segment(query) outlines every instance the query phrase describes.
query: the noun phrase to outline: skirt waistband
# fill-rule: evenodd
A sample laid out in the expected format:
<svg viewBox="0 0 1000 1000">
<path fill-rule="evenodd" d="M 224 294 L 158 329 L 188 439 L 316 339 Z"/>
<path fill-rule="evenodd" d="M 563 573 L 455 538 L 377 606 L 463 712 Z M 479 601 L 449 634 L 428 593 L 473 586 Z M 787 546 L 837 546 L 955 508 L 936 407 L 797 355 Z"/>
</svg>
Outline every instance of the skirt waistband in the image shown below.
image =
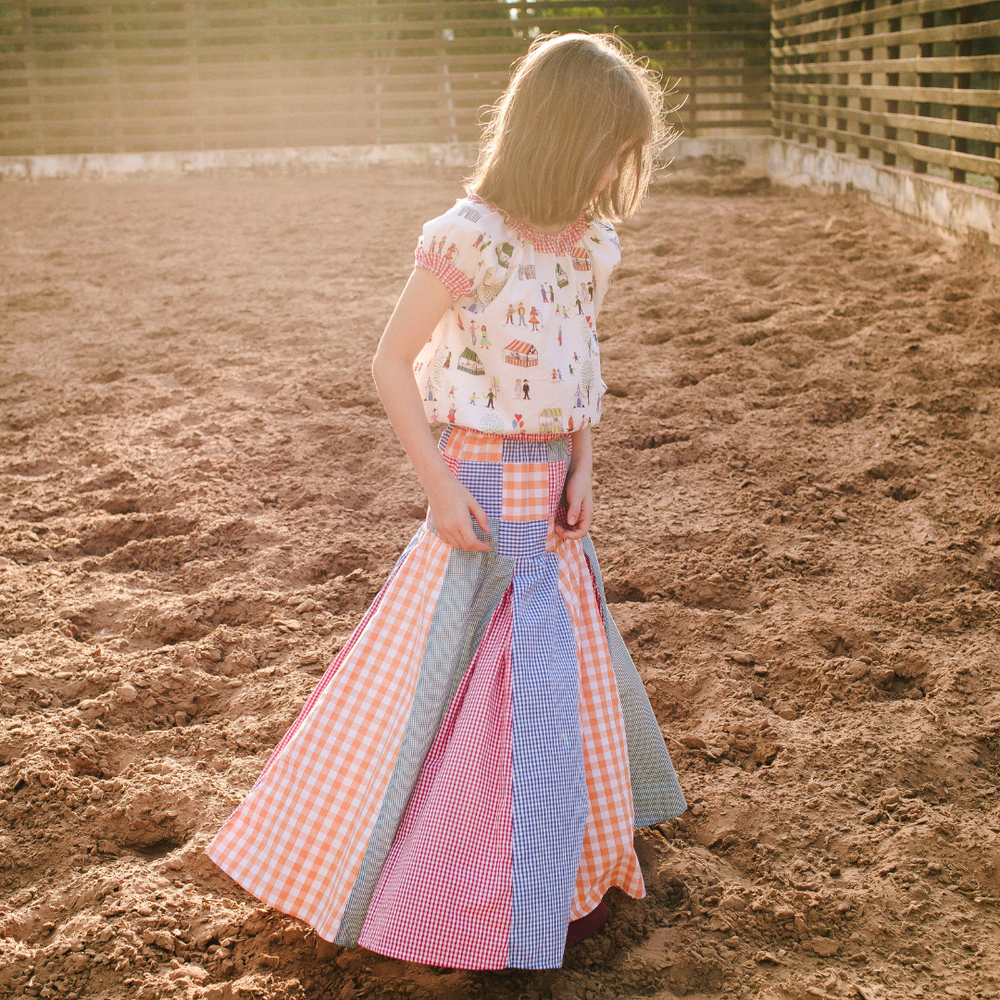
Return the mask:
<svg viewBox="0 0 1000 1000">
<path fill-rule="evenodd" d="M 446 456 L 471 460 L 490 461 L 510 460 L 511 456 L 518 455 L 520 461 L 547 461 L 568 459 L 572 452 L 572 437 L 568 434 L 494 434 L 458 425 L 448 425 L 443 429 L 437 446 Z"/>
</svg>

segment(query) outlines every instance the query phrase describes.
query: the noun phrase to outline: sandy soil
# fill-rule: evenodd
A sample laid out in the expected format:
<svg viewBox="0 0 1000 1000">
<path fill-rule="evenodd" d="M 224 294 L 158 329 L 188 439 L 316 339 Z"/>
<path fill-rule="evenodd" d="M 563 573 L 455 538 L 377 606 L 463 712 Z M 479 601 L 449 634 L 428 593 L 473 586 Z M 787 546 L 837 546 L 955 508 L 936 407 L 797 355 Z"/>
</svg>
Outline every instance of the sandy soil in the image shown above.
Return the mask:
<svg viewBox="0 0 1000 1000">
<path fill-rule="evenodd" d="M 615 895 L 606 932 L 569 952 L 563 971 L 493 975 L 412 966 L 320 943 L 309 929 L 256 903 L 210 864 L 201 849 L 249 786 L 331 656 L 352 628 L 424 512 L 418 485 L 382 413 L 367 371 L 374 344 L 409 268 L 419 224 L 452 203 L 459 176 L 410 170 L 295 177 L 208 177 L 115 184 L 66 182 L 0 186 L 4 233 L 0 380 L 0 995 L 68 998 L 604 998 L 661 997 L 820 998 L 996 997 L 1000 991 L 1000 654 L 997 643 L 1000 576 L 1000 274 L 996 264 L 860 201 L 763 190 L 713 195 L 697 185 L 658 190 L 621 236 L 626 259 L 602 317 L 604 373 L 612 394 L 596 442 L 597 543 L 615 616 L 644 675 L 692 807 L 680 820 L 637 836 L 650 895 L 639 903 Z"/>
</svg>

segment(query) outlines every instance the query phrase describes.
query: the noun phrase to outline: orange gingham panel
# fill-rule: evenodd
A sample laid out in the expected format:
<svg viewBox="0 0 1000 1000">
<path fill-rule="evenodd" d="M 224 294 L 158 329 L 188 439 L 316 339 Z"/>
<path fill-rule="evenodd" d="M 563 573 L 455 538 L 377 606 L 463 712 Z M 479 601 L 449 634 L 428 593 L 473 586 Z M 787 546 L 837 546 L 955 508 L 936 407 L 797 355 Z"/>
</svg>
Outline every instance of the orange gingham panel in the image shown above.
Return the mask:
<svg viewBox="0 0 1000 1000">
<path fill-rule="evenodd" d="M 503 440 L 502 436 L 475 432 L 459 426 L 454 426 L 444 449 L 444 455 L 457 461 L 477 461 L 501 463 L 502 459 Z"/>
<path fill-rule="evenodd" d="M 626 735 L 611 658 L 603 627 L 600 606 L 580 539 L 564 542 L 557 550 L 560 560 L 560 589 L 569 611 L 577 639 L 577 651 L 580 668 L 580 720 L 590 808 L 570 919 L 577 919 L 592 911 L 613 884 L 636 899 L 646 895 L 641 870 L 633 848 L 633 815 Z"/>
<path fill-rule="evenodd" d="M 549 515 L 548 506 L 549 480 L 548 463 L 505 463 L 503 467 L 502 492 L 502 520 L 507 521 L 546 521 Z"/>
<path fill-rule="evenodd" d="M 428 531 L 392 580 L 375 616 L 285 749 L 221 829 L 208 850 L 209 857 L 241 885 L 270 906 L 309 922 L 323 939 L 333 940 L 360 866 L 400 748 L 433 613 L 444 577 L 450 548 Z"/>
</svg>

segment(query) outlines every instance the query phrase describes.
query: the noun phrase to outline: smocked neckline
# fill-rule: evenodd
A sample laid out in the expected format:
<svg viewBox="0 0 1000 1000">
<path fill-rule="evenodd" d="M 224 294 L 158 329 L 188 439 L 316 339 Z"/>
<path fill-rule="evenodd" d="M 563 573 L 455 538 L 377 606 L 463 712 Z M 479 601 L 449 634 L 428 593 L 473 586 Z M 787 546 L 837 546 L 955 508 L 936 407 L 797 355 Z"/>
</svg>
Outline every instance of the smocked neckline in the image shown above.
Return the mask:
<svg viewBox="0 0 1000 1000">
<path fill-rule="evenodd" d="M 467 196 L 469 200 L 482 205 L 502 216 L 507 226 L 513 230 L 519 239 L 532 243 L 539 252 L 559 254 L 567 253 L 581 241 L 588 227 L 588 221 L 582 216 L 558 234 L 545 234 L 511 216 L 499 206 L 484 199 L 477 195 L 473 194 Z"/>
</svg>

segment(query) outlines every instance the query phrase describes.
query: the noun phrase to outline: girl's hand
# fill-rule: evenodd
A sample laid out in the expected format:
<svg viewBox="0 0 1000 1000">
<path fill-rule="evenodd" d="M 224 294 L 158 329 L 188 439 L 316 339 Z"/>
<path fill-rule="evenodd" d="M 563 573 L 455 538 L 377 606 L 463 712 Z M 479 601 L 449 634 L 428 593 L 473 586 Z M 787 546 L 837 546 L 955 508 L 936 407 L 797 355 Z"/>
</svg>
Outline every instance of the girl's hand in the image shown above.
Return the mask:
<svg viewBox="0 0 1000 1000">
<path fill-rule="evenodd" d="M 554 529 L 561 539 L 568 540 L 580 538 L 587 534 L 591 525 L 594 513 L 591 475 L 588 467 L 575 470 L 571 469 L 567 477 L 565 488 L 567 509 L 564 522 L 557 520 Z"/>
<path fill-rule="evenodd" d="M 473 517 L 485 533 L 490 533 L 486 513 L 470 492 L 455 477 L 444 461 L 429 427 L 413 374 L 413 360 L 432 335 L 437 323 L 452 304 L 451 295 L 438 277 L 419 267 L 412 273 L 382 336 L 372 367 L 379 393 L 391 422 L 426 492 L 435 529 L 442 540 L 452 548 L 490 552 L 489 542 L 478 539 L 473 528 Z"/>
<path fill-rule="evenodd" d="M 452 297 L 441 281 L 428 271 L 418 268 L 412 273 L 383 334 L 372 368 L 378 390 L 390 420 L 427 494 L 435 529 L 444 542 L 454 548 L 488 552 L 491 546 L 475 536 L 472 517 L 487 534 L 490 528 L 485 512 L 469 491 L 457 480 L 443 460 L 429 426 L 413 374 L 413 363 L 421 348 L 427 343 L 440 319 L 452 304 Z"/>
<path fill-rule="evenodd" d="M 444 473 L 427 491 L 434 528 L 441 539 L 452 548 L 486 552 L 490 551 L 489 542 L 478 538 L 473 529 L 473 518 L 487 535 L 490 529 L 485 511 L 467 488 L 455 478 L 442 462 Z"/>
<path fill-rule="evenodd" d="M 563 518 L 558 515 L 554 529 L 561 539 L 567 540 L 578 539 L 587 534 L 592 523 L 594 511 L 592 492 L 592 447 L 590 426 L 586 426 L 572 434 L 572 455 L 565 485 L 567 508 Z"/>
</svg>

